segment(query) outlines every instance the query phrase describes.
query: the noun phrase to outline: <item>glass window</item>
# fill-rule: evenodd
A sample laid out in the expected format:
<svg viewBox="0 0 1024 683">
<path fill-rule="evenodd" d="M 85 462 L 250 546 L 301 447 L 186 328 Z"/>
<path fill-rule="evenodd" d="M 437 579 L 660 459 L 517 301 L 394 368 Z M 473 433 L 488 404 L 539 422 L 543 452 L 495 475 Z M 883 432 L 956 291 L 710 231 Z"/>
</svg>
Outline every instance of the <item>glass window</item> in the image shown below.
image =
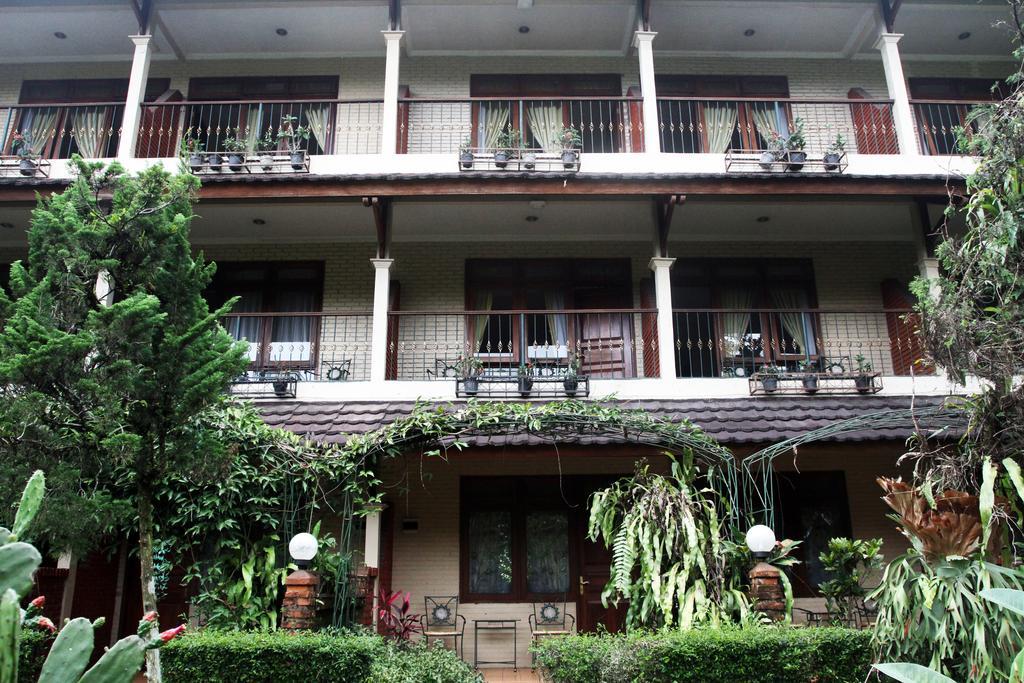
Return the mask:
<svg viewBox="0 0 1024 683">
<path fill-rule="evenodd" d="M 472 594 L 509 594 L 512 590 L 512 563 L 511 559 L 512 537 L 511 513 L 507 511 L 483 511 L 472 513 L 469 519 L 468 543 L 469 547 L 469 589 Z"/>
<path fill-rule="evenodd" d="M 550 512 L 533 512 L 526 515 L 527 590 L 532 593 L 564 593 L 568 591 L 570 579 L 569 570 L 568 515 L 562 510 Z"/>
</svg>

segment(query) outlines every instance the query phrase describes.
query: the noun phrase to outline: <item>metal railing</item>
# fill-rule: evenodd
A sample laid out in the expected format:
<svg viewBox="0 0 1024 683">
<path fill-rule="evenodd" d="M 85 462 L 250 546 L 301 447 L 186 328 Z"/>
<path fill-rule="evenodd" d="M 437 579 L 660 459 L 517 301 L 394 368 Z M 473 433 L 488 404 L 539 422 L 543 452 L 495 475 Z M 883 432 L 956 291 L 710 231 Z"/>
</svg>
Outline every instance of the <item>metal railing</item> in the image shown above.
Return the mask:
<svg viewBox="0 0 1024 683">
<path fill-rule="evenodd" d="M 46 159 L 66 159 L 76 153 L 87 158 L 106 158 L 116 156 L 121 130 L 124 107 L 123 103 L 103 103 L 10 105 L 0 110 L 2 154 L 9 155 L 16 153 L 16 141 L 21 138 L 28 152 L 34 157 Z"/>
<path fill-rule="evenodd" d="M 975 108 L 992 104 L 992 102 L 948 100 L 910 100 L 922 154 L 928 155 L 952 155 L 961 154 L 958 141 L 958 131 L 963 130 L 967 136 L 978 131 L 981 121 L 976 118 L 970 121 L 970 114 Z"/>
<path fill-rule="evenodd" d="M 457 153 L 461 145 L 476 148 L 496 148 L 500 133 L 517 130 L 523 139 L 523 147 L 556 152 L 561 150 L 559 136 L 564 127 L 574 127 L 580 134 L 582 152 L 587 153 L 622 153 L 643 152 L 642 99 L 634 97 L 584 97 L 528 98 L 475 97 L 471 98 L 400 98 L 399 103 L 399 153 Z"/>
<path fill-rule="evenodd" d="M 803 121 L 807 152 L 816 155 L 823 154 L 840 134 L 843 138 L 846 152 L 866 154 L 899 154 L 891 100 L 831 100 L 807 99 L 658 97 L 661 151 L 672 153 L 725 153 L 728 149 L 754 151 L 768 149 L 770 140 L 776 134 L 784 138 L 793 131 L 797 118 Z"/>
<path fill-rule="evenodd" d="M 673 315 L 675 369 L 677 377 L 747 377 L 767 366 L 784 370 L 844 374 L 868 368 L 886 375 L 930 374 L 932 370 L 918 361 L 923 355 L 917 332 L 917 316 L 910 310 L 849 311 L 817 309 L 768 309 L 746 310 L 714 309 L 675 309 Z"/>
<path fill-rule="evenodd" d="M 301 101 L 233 101 L 146 103 L 142 106 L 136 156 L 142 158 L 178 156 L 183 140 L 196 140 L 205 152 L 226 152 L 231 140 L 240 142 L 248 152 L 283 149 L 277 138 L 287 117 L 294 117 L 294 126 L 309 129 L 309 139 L 303 143 L 309 154 L 375 154 L 380 152 L 382 100 L 307 100 Z"/>
<path fill-rule="evenodd" d="M 657 352 L 656 335 L 656 311 L 645 309 L 606 309 L 602 310 L 537 310 L 430 312 L 406 311 L 389 313 L 388 350 L 388 378 L 404 380 L 432 380 L 453 379 L 467 374 L 469 358 L 483 379 L 515 381 L 521 370 L 536 378 L 559 377 L 572 365 L 578 364 L 578 374 L 589 378 L 604 379 L 655 376 Z"/>
<path fill-rule="evenodd" d="M 234 338 L 249 342 L 250 369 L 236 381 L 236 385 L 251 388 L 255 384 L 261 391 L 276 382 L 333 382 L 369 380 L 370 372 L 372 313 L 337 313 L 301 312 L 297 313 L 238 313 L 225 316 L 221 323 Z"/>
</svg>

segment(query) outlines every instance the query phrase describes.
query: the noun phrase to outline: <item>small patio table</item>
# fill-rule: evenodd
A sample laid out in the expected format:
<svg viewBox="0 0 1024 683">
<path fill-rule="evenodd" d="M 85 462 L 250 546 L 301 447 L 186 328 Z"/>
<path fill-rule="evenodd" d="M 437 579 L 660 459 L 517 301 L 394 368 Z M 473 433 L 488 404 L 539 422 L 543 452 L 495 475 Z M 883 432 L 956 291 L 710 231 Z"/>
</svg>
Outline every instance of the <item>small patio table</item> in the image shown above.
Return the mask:
<svg viewBox="0 0 1024 683">
<path fill-rule="evenodd" d="M 517 671 L 516 655 L 517 651 L 517 628 L 520 618 L 512 619 L 474 619 L 474 668 L 478 668 L 482 664 L 513 664 L 513 670 Z M 480 631 L 503 633 L 511 632 L 513 644 L 512 660 L 491 660 L 483 661 L 479 659 L 478 638 Z"/>
</svg>

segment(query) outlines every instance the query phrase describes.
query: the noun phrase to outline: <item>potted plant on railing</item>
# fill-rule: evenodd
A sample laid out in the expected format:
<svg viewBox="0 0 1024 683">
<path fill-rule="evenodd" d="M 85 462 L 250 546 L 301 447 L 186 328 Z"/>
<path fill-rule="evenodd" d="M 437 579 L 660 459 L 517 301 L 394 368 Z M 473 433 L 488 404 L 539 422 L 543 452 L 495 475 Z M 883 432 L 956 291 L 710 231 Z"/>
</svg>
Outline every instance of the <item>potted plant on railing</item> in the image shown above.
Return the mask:
<svg viewBox="0 0 1024 683">
<path fill-rule="evenodd" d="M 473 143 L 472 138 L 466 138 L 460 146 L 459 151 L 459 156 L 460 168 L 464 170 L 471 170 L 474 164 Z"/>
<path fill-rule="evenodd" d="M 242 170 L 245 162 L 245 154 L 247 146 L 246 141 L 233 137 L 227 137 L 222 144 L 225 152 L 227 152 L 228 164 L 230 170 L 237 172 Z"/>
<path fill-rule="evenodd" d="M 281 120 L 281 127 L 277 134 L 278 141 L 284 141 L 289 152 L 291 167 L 296 170 L 302 170 L 305 165 L 306 145 L 310 136 L 310 131 L 308 127 L 296 125 L 297 117 L 290 115 L 284 115 Z"/>
<path fill-rule="evenodd" d="M 261 167 L 264 172 L 271 172 L 274 168 L 274 153 L 278 146 L 278 141 L 269 128 L 264 135 L 256 140 L 256 148 L 260 155 L 260 161 Z"/>
<path fill-rule="evenodd" d="M 223 158 L 220 152 L 212 151 L 207 151 L 207 164 L 210 170 L 217 171 L 221 170 L 223 162 Z"/>
<path fill-rule="evenodd" d="M 12 144 L 12 150 L 19 159 L 19 171 L 21 175 L 27 176 L 31 176 L 35 175 L 38 165 L 39 155 L 32 152 L 32 143 L 30 137 L 23 133 L 16 132 L 13 137 Z"/>
<path fill-rule="evenodd" d="M 759 164 L 763 170 L 772 170 L 775 164 L 780 161 L 785 157 L 785 141 L 778 133 L 773 131 L 767 141 L 767 149 L 760 155 Z"/>
<path fill-rule="evenodd" d="M 521 363 L 518 368 L 517 374 L 518 386 L 518 390 L 521 396 L 525 398 L 529 396 L 532 390 L 533 384 L 532 367 L 532 363 Z"/>
<path fill-rule="evenodd" d="M 872 374 L 873 366 L 861 353 L 853 358 L 856 365 L 856 375 L 854 379 L 855 386 L 858 392 L 863 393 L 867 393 L 871 390 L 873 383 L 873 378 Z"/>
<path fill-rule="evenodd" d="M 573 126 L 568 126 L 563 128 L 559 136 L 559 140 L 562 150 L 562 161 L 564 168 L 569 169 L 575 168 L 579 161 L 582 138 L 580 130 Z"/>
<path fill-rule="evenodd" d="M 783 368 L 774 364 L 770 364 L 762 367 L 759 372 L 759 379 L 765 392 L 769 394 L 775 393 L 779 388 L 780 379 L 783 372 Z"/>
<path fill-rule="evenodd" d="M 187 162 L 190 169 L 193 173 L 201 171 L 205 163 L 204 145 L 201 141 L 187 134 L 182 140 L 181 147 L 181 155 L 187 158 Z"/>
<path fill-rule="evenodd" d="M 806 139 L 804 133 L 804 121 L 798 116 L 795 120 L 794 130 L 786 139 L 785 143 L 787 167 L 787 171 L 798 171 L 802 169 L 807 159 L 807 154 L 804 150 L 806 145 Z"/>
<path fill-rule="evenodd" d="M 799 361 L 798 368 L 802 375 L 801 380 L 805 392 L 809 394 L 815 394 L 819 388 L 818 365 L 817 361 L 807 360 Z"/>
<path fill-rule="evenodd" d="M 569 357 L 563 380 L 563 386 L 566 396 L 571 398 L 575 396 L 578 390 L 579 382 L 579 375 L 581 368 L 581 358 L 574 354 Z"/>
<path fill-rule="evenodd" d="M 455 365 L 455 370 L 462 379 L 463 390 L 467 396 L 475 396 L 479 390 L 479 377 L 483 372 L 484 366 L 482 361 L 473 354 L 460 356 Z"/>
<path fill-rule="evenodd" d="M 823 163 L 826 171 L 836 171 L 840 168 L 840 164 L 845 148 L 845 139 L 840 132 L 829 145 L 823 157 Z"/>
<path fill-rule="evenodd" d="M 523 145 L 522 136 L 518 129 L 511 128 L 502 132 L 497 138 L 494 159 L 495 166 L 500 169 L 506 168 L 509 161 L 517 156 Z"/>
</svg>

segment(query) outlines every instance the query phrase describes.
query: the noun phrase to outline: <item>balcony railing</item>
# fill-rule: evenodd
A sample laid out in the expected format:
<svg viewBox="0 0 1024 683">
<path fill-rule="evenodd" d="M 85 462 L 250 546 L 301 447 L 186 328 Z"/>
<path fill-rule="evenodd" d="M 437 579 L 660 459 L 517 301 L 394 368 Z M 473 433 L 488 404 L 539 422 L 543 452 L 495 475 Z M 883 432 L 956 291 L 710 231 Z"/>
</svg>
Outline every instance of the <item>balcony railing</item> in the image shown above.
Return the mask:
<svg viewBox="0 0 1024 683">
<path fill-rule="evenodd" d="M 872 371 L 888 375 L 930 374 L 932 370 L 918 361 L 923 355 L 918 335 L 916 315 L 908 310 L 849 311 L 814 309 L 761 309 L 757 310 L 705 309 L 676 309 L 673 318 L 676 376 L 690 378 L 747 377 L 769 365 L 788 371 L 806 370 L 813 372 L 840 374 L 851 373 L 870 365 Z"/>
<path fill-rule="evenodd" d="M 978 107 L 992 104 L 992 102 L 949 100 L 911 100 L 921 152 L 926 155 L 951 155 L 960 154 L 958 142 L 958 131 L 962 129 L 968 136 L 977 131 L 981 122 L 978 118 L 970 120 L 970 113 Z"/>
<path fill-rule="evenodd" d="M 799 99 L 709 98 L 659 98 L 658 102 L 662 151 L 672 153 L 725 153 L 729 150 L 740 151 L 765 150 L 774 134 L 786 138 L 793 130 L 798 117 L 805 125 L 806 151 L 813 155 L 822 155 L 840 134 L 844 139 L 846 152 L 866 154 L 899 154 L 890 100 L 821 100 Z"/>
<path fill-rule="evenodd" d="M 656 376 L 656 322 L 656 310 L 606 309 L 601 310 L 523 310 L 517 311 L 393 312 L 389 314 L 388 355 L 388 377 L 401 380 L 439 380 L 456 378 L 465 373 L 467 357 L 474 359 L 483 378 L 514 382 L 522 365 L 534 378 L 557 377 L 576 362 L 579 375 L 593 379 L 608 379 Z"/>
<path fill-rule="evenodd" d="M 143 104 L 136 155 L 141 158 L 177 156 L 183 140 L 194 139 L 208 152 L 228 152 L 225 142 L 229 140 L 240 141 L 248 153 L 283 148 L 276 140 L 286 117 L 294 117 L 294 126 L 308 128 L 310 135 L 305 144 L 309 154 L 375 154 L 380 152 L 382 100 L 309 100 L 305 101 L 244 101 L 149 103 Z"/>
<path fill-rule="evenodd" d="M 523 139 L 523 147 L 558 152 L 562 149 L 559 137 L 564 127 L 573 127 L 580 133 L 583 153 L 618 153 L 643 151 L 642 103 L 639 97 L 604 97 L 520 98 L 477 97 L 473 98 L 404 98 L 399 101 L 399 152 L 416 153 L 455 154 L 464 143 L 469 147 L 491 149 L 499 147 L 499 135 L 510 130 L 518 131 Z"/>
<path fill-rule="evenodd" d="M 281 387 L 274 388 L 275 383 L 293 386 L 298 382 L 336 382 L 368 380 L 370 373 L 370 356 L 372 315 L 368 313 L 344 313 L 334 314 L 301 312 L 297 313 L 243 313 L 227 315 L 221 323 L 234 338 L 249 342 L 250 370 L 236 380 L 234 390 L 238 393 L 249 395 L 282 394 Z"/>
<path fill-rule="evenodd" d="M 104 158 L 116 156 L 120 135 L 124 107 L 123 103 L 12 105 L 0 109 L 2 151 L 3 155 L 15 154 L 15 140 L 21 137 L 32 156 L 47 159 L 65 159 L 76 153 L 87 158 Z"/>
</svg>

